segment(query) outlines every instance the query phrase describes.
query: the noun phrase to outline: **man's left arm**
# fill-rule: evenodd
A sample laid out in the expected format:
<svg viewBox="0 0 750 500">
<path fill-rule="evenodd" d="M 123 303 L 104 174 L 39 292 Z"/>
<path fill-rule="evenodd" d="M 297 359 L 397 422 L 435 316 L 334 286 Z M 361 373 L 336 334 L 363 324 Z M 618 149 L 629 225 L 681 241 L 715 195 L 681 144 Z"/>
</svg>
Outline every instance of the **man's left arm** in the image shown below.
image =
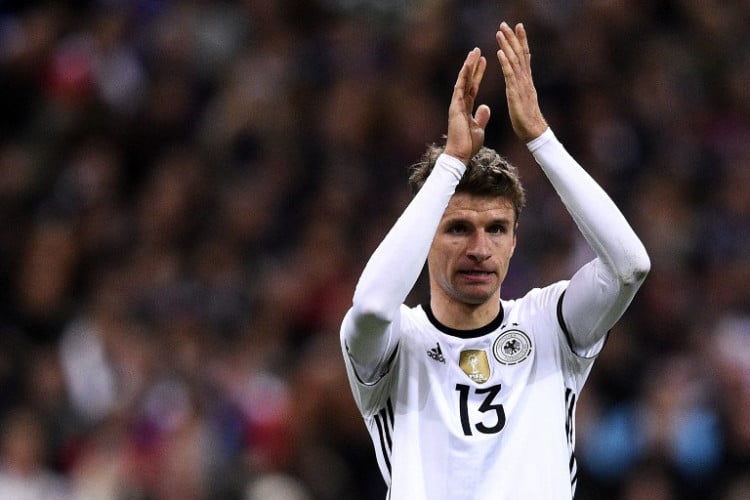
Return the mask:
<svg viewBox="0 0 750 500">
<path fill-rule="evenodd" d="M 625 311 L 650 270 L 650 261 L 645 248 L 620 211 L 608 195 L 565 149 L 549 128 L 541 135 L 528 143 L 528 147 L 552 184 L 583 235 L 596 254 L 596 258 L 577 271 L 571 279 L 561 303 L 561 320 L 577 353 L 583 356 L 590 356 L 596 354 L 603 338 Z"/>
<path fill-rule="evenodd" d="M 650 269 L 650 260 L 643 245 L 612 200 L 596 182 L 565 149 L 548 126 L 541 112 L 531 70 L 531 56 L 526 31 L 521 23 L 512 28 L 503 21 L 495 35 L 499 49 L 497 54 L 505 82 L 509 116 L 514 132 L 527 146 L 547 176 L 597 257 L 574 274 L 562 299 L 560 310 L 561 322 L 576 352 L 583 356 L 596 355 L 606 334 L 625 311 Z"/>
</svg>

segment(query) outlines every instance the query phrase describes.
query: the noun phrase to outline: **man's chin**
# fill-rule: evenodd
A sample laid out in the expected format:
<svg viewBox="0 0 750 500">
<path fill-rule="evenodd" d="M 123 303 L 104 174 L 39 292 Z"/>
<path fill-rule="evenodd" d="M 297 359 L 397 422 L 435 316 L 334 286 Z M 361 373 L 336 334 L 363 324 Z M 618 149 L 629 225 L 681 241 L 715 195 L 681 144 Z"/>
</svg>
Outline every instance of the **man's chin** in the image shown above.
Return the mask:
<svg viewBox="0 0 750 500">
<path fill-rule="evenodd" d="M 467 305 L 476 306 L 480 306 L 488 302 L 495 295 L 494 291 L 466 290 L 462 290 L 454 298 Z"/>
</svg>

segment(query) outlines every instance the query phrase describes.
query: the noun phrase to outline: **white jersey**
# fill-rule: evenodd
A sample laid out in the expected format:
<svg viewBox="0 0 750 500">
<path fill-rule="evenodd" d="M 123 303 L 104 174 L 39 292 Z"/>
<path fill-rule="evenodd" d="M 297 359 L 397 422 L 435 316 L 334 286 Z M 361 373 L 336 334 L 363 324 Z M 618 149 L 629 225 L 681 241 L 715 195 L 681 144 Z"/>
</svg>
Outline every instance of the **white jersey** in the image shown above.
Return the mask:
<svg viewBox="0 0 750 500">
<path fill-rule="evenodd" d="M 598 256 L 570 279 L 531 291 L 518 300 L 502 300 L 499 316 L 479 330 L 455 330 L 438 323 L 428 305 L 411 308 L 402 303 L 418 277 L 440 217 L 463 172 L 461 163 L 442 156 L 425 185 L 368 262 L 357 287 L 353 305 L 342 322 L 341 339 L 351 388 L 370 433 L 390 500 L 570 500 L 575 492 L 576 478 L 574 415 L 576 400 L 611 327 L 624 311 L 648 270 L 648 258 L 642 245 L 609 199 L 569 156 L 550 131 L 528 144 Z"/>
<path fill-rule="evenodd" d="M 374 384 L 363 383 L 346 356 L 350 380 L 373 441 L 380 469 L 396 499 L 570 499 L 575 488 L 576 466 L 574 455 L 574 409 L 577 397 L 591 368 L 594 358 L 583 358 L 573 352 L 558 319 L 557 306 L 567 282 L 561 282 L 542 289 L 534 289 L 521 299 L 502 302 L 501 314 L 491 324 L 474 331 L 457 331 L 441 325 L 429 311 L 429 306 L 401 309 L 399 342 L 387 373 Z"/>
</svg>

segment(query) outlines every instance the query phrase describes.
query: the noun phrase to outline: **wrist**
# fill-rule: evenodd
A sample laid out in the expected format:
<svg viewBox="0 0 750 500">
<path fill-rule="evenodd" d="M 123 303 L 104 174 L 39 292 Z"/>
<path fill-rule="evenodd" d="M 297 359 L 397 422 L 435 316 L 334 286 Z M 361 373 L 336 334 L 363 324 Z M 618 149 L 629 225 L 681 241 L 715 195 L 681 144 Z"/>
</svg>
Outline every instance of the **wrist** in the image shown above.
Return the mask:
<svg viewBox="0 0 750 500">
<path fill-rule="evenodd" d="M 452 173 L 458 182 L 460 180 L 467 168 L 467 163 L 460 159 L 444 152 L 444 153 L 439 156 L 434 167 L 433 171 L 438 170 L 446 170 Z"/>
<path fill-rule="evenodd" d="M 550 127 L 547 127 L 542 133 L 530 140 L 526 141 L 526 145 L 529 151 L 533 153 L 537 150 L 542 146 L 551 140 L 556 140 L 554 133 Z"/>
<path fill-rule="evenodd" d="M 470 158 L 468 158 L 464 155 L 447 146 L 446 146 L 444 150 L 444 154 L 462 162 L 464 165 L 468 165 Z"/>
</svg>

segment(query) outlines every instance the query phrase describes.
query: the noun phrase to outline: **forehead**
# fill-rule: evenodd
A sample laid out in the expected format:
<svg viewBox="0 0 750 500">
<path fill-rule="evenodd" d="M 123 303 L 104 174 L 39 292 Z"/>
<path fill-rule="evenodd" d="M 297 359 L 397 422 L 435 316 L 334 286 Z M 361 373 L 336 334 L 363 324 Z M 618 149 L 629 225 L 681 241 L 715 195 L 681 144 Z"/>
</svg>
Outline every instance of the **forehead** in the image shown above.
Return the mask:
<svg viewBox="0 0 750 500">
<path fill-rule="evenodd" d="M 442 219 L 468 218 L 506 219 L 514 222 L 515 214 L 514 208 L 510 200 L 505 197 L 499 197 L 493 196 L 489 197 L 472 195 L 465 193 L 456 193 L 451 197 Z"/>
</svg>

